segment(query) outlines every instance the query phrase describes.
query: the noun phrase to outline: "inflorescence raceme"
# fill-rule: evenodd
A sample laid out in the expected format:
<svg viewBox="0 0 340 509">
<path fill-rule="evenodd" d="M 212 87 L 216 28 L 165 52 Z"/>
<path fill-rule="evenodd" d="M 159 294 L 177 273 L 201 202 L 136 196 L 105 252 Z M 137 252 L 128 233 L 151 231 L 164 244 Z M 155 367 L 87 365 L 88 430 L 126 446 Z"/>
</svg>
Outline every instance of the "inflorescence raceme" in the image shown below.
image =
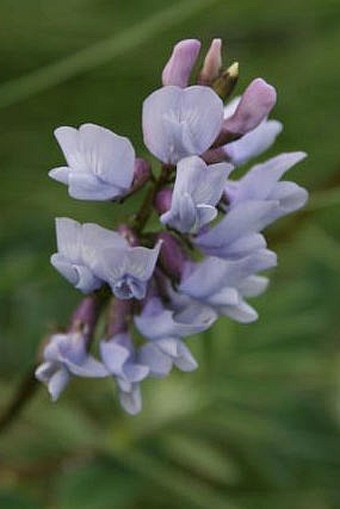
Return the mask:
<svg viewBox="0 0 340 509">
<path fill-rule="evenodd" d="M 73 314 L 68 331 L 51 335 L 43 351 L 43 359 L 36 371 L 36 377 L 46 384 L 53 400 L 57 399 L 72 377 L 113 377 L 117 384 L 121 405 L 132 415 L 141 411 L 140 383 L 147 377 L 162 378 L 168 375 L 174 365 L 182 371 L 195 370 L 197 363 L 185 343 L 186 337 L 208 329 L 222 315 L 242 323 L 248 323 L 257 319 L 257 313 L 246 300 L 261 294 L 267 287 L 268 279 L 258 273 L 276 266 L 276 254 L 268 249 L 262 230 L 277 219 L 302 207 L 307 201 L 307 191 L 292 182 L 280 180 L 284 173 L 305 157 L 303 152 L 284 153 L 252 167 L 239 179 L 232 178 L 234 170 L 271 147 L 282 128 L 281 122 L 267 119 L 276 101 L 276 90 L 260 78 L 253 80 L 242 95 L 223 105 L 232 93 L 238 78 L 238 66 L 235 62 L 225 71 L 222 66 L 221 39 L 214 39 L 209 49 L 194 86 L 189 86 L 189 79 L 200 52 L 200 41 L 184 40 L 176 45 L 162 73 L 162 87 L 151 94 L 143 103 L 142 123 L 145 146 L 162 164 L 156 177 L 147 161 L 136 157 L 131 141 L 95 124 L 82 124 L 80 128 L 62 127 L 56 129 L 55 135 L 66 159 L 66 165 L 49 171 L 51 177 L 67 186 L 70 196 L 77 199 L 115 201 L 121 204 L 141 188 L 148 187 L 144 201 L 129 223 L 120 225 L 114 232 L 94 224 L 81 224 L 70 218 L 56 218 L 57 252 L 51 256 L 51 264 L 76 288 L 87 295 Z M 90 353 L 97 322 L 102 312 L 106 313 L 106 333 L 99 343 L 99 360 Z M 147 223 L 152 213 L 159 215 L 160 227 L 158 231 L 146 231 Z"/>
</svg>

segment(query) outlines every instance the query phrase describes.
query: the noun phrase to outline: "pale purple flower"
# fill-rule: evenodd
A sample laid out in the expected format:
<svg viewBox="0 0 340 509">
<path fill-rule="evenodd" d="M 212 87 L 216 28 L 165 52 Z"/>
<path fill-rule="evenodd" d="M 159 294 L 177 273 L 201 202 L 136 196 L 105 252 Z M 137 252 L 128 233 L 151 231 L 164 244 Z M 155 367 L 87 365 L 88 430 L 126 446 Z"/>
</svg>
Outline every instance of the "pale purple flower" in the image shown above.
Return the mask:
<svg viewBox="0 0 340 509">
<path fill-rule="evenodd" d="M 164 69 L 162 75 L 162 82 L 164 86 L 175 85 L 183 88 L 187 87 L 190 75 L 199 53 L 201 45 L 200 41 L 193 39 L 188 39 L 181 41 L 174 46 L 171 56 Z"/>
<path fill-rule="evenodd" d="M 55 129 L 55 136 L 65 156 L 67 166 L 55 168 L 49 172 L 49 176 L 61 183 L 68 185 L 70 196 L 77 199 L 90 200 L 109 200 L 116 199 L 127 193 L 133 181 L 135 160 L 135 152 L 129 140 L 95 124 L 82 124 L 79 129 L 66 126 Z"/>
<path fill-rule="evenodd" d="M 244 135 L 239 139 L 224 146 L 224 152 L 232 164 L 239 166 L 260 155 L 268 149 L 274 142 L 276 138 L 281 132 L 283 128 L 282 123 L 276 120 L 269 120 L 266 116 L 255 128 Z M 230 102 L 224 109 L 224 115 L 226 120 L 231 118 L 234 114 L 241 100 L 241 97 L 237 97 Z"/>
<path fill-rule="evenodd" d="M 56 220 L 57 230 L 58 253 L 52 255 L 51 262 L 58 271 L 78 289 L 86 293 L 99 288 L 105 282 L 109 284 L 113 292 L 118 298 L 127 299 L 134 297 L 138 299 L 144 298 L 148 281 L 152 274 L 156 264 L 160 248 L 160 242 L 152 249 L 141 247 L 131 247 L 126 239 L 117 232 L 111 231 L 94 224 L 89 223 L 82 225 L 68 218 L 60 218 Z"/>
<path fill-rule="evenodd" d="M 85 293 L 88 293 L 97 289 L 102 285 L 102 280 L 96 276 L 84 259 L 82 244 L 83 228 L 81 224 L 69 218 L 56 218 L 56 224 L 57 246 L 58 252 L 51 256 L 51 263 L 58 271 L 65 278 L 76 288 Z"/>
<path fill-rule="evenodd" d="M 308 194 L 305 189 L 292 182 L 286 181 L 279 181 L 282 176 L 297 163 L 303 160 L 307 155 L 303 152 L 293 152 L 281 154 L 261 164 L 256 165 L 249 170 L 244 177 L 237 181 L 229 181 L 225 190 L 231 209 L 241 206 L 251 200 L 261 200 L 268 202 L 276 202 L 276 206 L 271 210 L 267 217 L 266 221 L 267 225 L 282 216 L 297 210 L 304 206 L 308 198 Z"/>
<path fill-rule="evenodd" d="M 192 155 L 200 155 L 208 149 L 217 137 L 222 127 L 223 119 L 223 103 L 216 93 L 210 88 L 202 86 L 193 86 L 184 89 L 176 86 L 168 86 L 155 91 L 143 103 L 143 132 L 145 144 L 152 154 L 165 163 L 176 164 L 180 159 Z"/>
<path fill-rule="evenodd" d="M 125 238 L 117 232 L 109 232 L 111 239 L 109 243 L 100 239 L 103 237 L 102 228 L 94 224 L 85 224 L 83 227 L 83 248 L 84 256 L 91 269 L 96 276 L 110 285 L 113 293 L 120 299 L 128 299 L 132 298 L 141 299 L 145 297 L 148 282 L 154 272 L 161 245 L 161 241 L 157 243 L 153 249 L 140 246 L 135 247 L 131 247 Z"/>
<path fill-rule="evenodd" d="M 201 227 L 210 222 L 217 216 L 216 204 L 220 201 L 227 177 L 233 169 L 233 166 L 226 163 L 219 163 L 207 166 L 203 160 L 195 155 L 181 160 L 177 166 L 176 179 L 172 196 L 171 208 L 160 217 L 161 222 L 177 230 L 182 233 L 197 233 Z"/>
<path fill-rule="evenodd" d="M 133 415 L 139 413 L 142 407 L 141 393 L 139 383 L 149 375 L 149 368 L 138 361 L 135 348 L 128 333 L 120 333 L 107 340 L 100 341 L 100 352 L 101 358 L 107 370 L 115 379 L 117 383 L 119 391 L 119 396 L 122 407 L 129 413 Z"/>
<path fill-rule="evenodd" d="M 175 364 L 181 371 L 191 371 L 197 368 L 197 364 L 191 353 L 182 340 L 182 338 L 201 332 L 209 328 L 215 320 L 217 316 L 213 310 L 195 303 L 191 302 L 181 309 L 173 309 L 164 307 L 160 299 L 153 297 L 148 302 L 141 315 L 135 317 L 135 324 L 140 333 L 150 341 L 142 347 L 139 354 L 139 360 L 150 368 L 150 375 L 160 378 L 166 376 Z"/>
<path fill-rule="evenodd" d="M 199 263 L 192 264 L 191 269 L 180 284 L 178 290 L 184 294 L 212 308 L 216 312 L 221 315 L 227 316 L 241 323 L 248 323 L 256 320 L 258 316 L 255 310 L 244 299 L 258 295 L 266 289 L 268 282 L 267 278 L 257 276 L 256 273 L 273 267 L 277 264 L 276 254 L 266 249 L 261 249 L 248 256 L 238 260 L 230 261 L 215 257 L 208 257 Z"/>
<path fill-rule="evenodd" d="M 103 364 L 96 360 L 93 356 L 89 355 L 86 349 L 87 338 L 80 332 L 71 332 L 64 334 L 53 334 L 43 352 L 43 362 L 36 370 L 35 375 L 38 380 L 46 384 L 49 392 L 53 401 L 56 401 L 69 382 L 72 376 L 95 378 L 100 378 L 108 376 L 109 374 Z"/>
<path fill-rule="evenodd" d="M 266 246 L 266 242 L 263 236 L 259 233 L 270 221 L 278 205 L 276 201 L 250 201 L 235 204 L 218 224 L 200 235 L 195 240 L 195 244 L 206 254 L 219 257 L 226 259 L 233 260 L 246 256 L 257 250 L 262 249 Z"/>
</svg>

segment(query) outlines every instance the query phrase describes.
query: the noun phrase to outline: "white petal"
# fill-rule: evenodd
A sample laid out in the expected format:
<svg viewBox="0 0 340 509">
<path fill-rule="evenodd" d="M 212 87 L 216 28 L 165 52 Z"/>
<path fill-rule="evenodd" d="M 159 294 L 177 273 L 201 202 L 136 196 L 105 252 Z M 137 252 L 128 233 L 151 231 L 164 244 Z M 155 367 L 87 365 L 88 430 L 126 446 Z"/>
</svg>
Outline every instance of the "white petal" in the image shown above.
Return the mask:
<svg viewBox="0 0 340 509">
<path fill-rule="evenodd" d="M 64 184 L 68 184 L 69 182 L 70 168 L 68 167 L 59 167 L 53 169 L 49 171 L 48 175 L 53 179 L 59 182 Z"/>
<path fill-rule="evenodd" d="M 277 136 L 279 135 L 283 128 L 282 123 L 275 120 L 264 120 L 261 124 L 238 140 L 225 146 L 225 150 L 232 163 L 238 166 L 246 163 L 249 159 L 257 157 L 268 149 L 274 142 Z"/>
<path fill-rule="evenodd" d="M 243 323 L 250 323 L 257 320 L 258 316 L 257 312 L 248 304 L 243 300 L 239 305 L 234 307 L 232 306 L 228 306 L 221 308 L 221 313 L 226 316 L 238 322 Z"/>
<path fill-rule="evenodd" d="M 245 297 L 255 297 L 263 293 L 267 288 L 269 283 L 269 279 L 265 277 L 261 276 L 250 276 L 243 280 L 238 287 L 241 294 Z"/>
<path fill-rule="evenodd" d="M 308 192 L 303 188 L 292 182 L 283 181 L 278 183 L 271 195 L 271 198 L 279 201 L 280 206 L 280 210 L 283 214 L 287 214 L 297 210 L 303 207 L 306 203 L 308 199 Z"/>
<path fill-rule="evenodd" d="M 40 365 L 39 365 L 35 371 L 35 377 L 40 381 L 44 383 L 46 383 L 50 380 L 52 376 L 56 371 L 56 363 L 52 362 L 45 362 Z"/>
<path fill-rule="evenodd" d="M 61 393 L 66 387 L 70 380 L 70 376 L 68 372 L 65 368 L 62 367 L 54 373 L 48 383 L 48 390 L 51 396 L 52 401 L 55 402 L 59 397 Z"/>
<path fill-rule="evenodd" d="M 124 253 L 128 247 L 127 241 L 118 233 L 91 223 L 87 223 L 83 225 L 83 231 L 81 245 L 81 250 L 82 258 L 86 264 L 90 267 L 97 276 L 107 281 L 109 270 L 117 274 L 118 278 L 123 271 L 122 264 L 125 258 Z"/>
<path fill-rule="evenodd" d="M 277 208 L 278 202 L 260 201 L 247 201 L 238 204 L 230 210 L 222 220 L 208 232 L 201 235 L 195 241 L 197 245 L 208 253 L 211 248 L 225 247 L 232 244 L 246 235 L 258 232 L 266 225 L 271 212 Z"/>
<path fill-rule="evenodd" d="M 142 402 L 140 388 L 138 384 L 135 384 L 131 392 L 127 392 L 119 391 L 119 396 L 120 402 L 125 411 L 132 415 L 136 415 L 141 411 L 142 407 Z"/>
<path fill-rule="evenodd" d="M 78 130 L 71 127 L 61 127 L 55 130 L 55 135 L 63 151 L 69 166 L 74 172 L 80 172 L 91 173 L 100 177 L 105 181 L 123 189 L 128 189 L 132 182 L 133 176 L 135 154 L 132 146 L 128 139 L 117 135 L 105 128 L 92 124 L 83 124 Z"/>
<path fill-rule="evenodd" d="M 176 164 L 182 158 L 191 155 L 199 155 L 209 148 L 220 132 L 223 120 L 223 104 L 219 97 L 209 87 L 197 86 L 189 87 L 184 89 L 173 86 L 169 86 L 160 89 L 151 94 L 144 102 L 143 109 L 143 127 L 144 141 L 149 150 L 162 161 L 166 163 Z"/>
<path fill-rule="evenodd" d="M 75 265 L 71 263 L 58 253 L 56 253 L 51 256 L 50 261 L 54 268 L 68 281 L 74 286 L 78 285 L 79 279 L 79 274 L 77 270 Z"/>
<path fill-rule="evenodd" d="M 158 340 L 154 343 L 164 354 L 169 356 L 173 358 L 176 358 L 178 354 L 178 345 L 179 341 L 175 338 L 163 338 L 165 339 L 160 339 Z"/>
<path fill-rule="evenodd" d="M 270 159 L 264 163 L 256 165 L 238 182 L 238 187 L 234 202 L 236 203 L 247 200 L 264 200 L 268 198 L 273 190 L 276 184 L 283 174 L 307 156 L 304 152 L 294 152 L 290 153 L 285 153 L 271 159 Z"/>
<path fill-rule="evenodd" d="M 130 356 L 130 351 L 126 348 L 118 343 L 114 339 L 109 341 L 100 341 L 100 355 L 103 362 L 109 371 L 113 374 L 117 376 L 122 376 L 124 363 L 126 363 Z"/>
<path fill-rule="evenodd" d="M 140 349 L 138 360 L 140 363 L 146 366 L 150 369 L 150 375 L 156 378 L 162 378 L 166 376 L 171 370 L 173 364 L 171 358 L 160 351 L 154 344 L 149 342 Z"/>
<path fill-rule="evenodd" d="M 195 360 L 190 351 L 183 342 L 179 341 L 179 343 L 178 350 L 179 350 L 177 358 L 174 361 L 175 365 L 181 370 L 185 372 L 190 372 L 196 369 L 197 369 L 198 365 L 197 361 Z"/>
<path fill-rule="evenodd" d="M 82 225 L 78 222 L 69 218 L 55 218 L 56 226 L 57 244 L 58 252 L 64 256 L 68 260 L 75 263 L 78 263 L 82 261 L 80 252 L 81 246 L 82 229 Z"/>
<path fill-rule="evenodd" d="M 93 173 L 71 171 L 69 175 L 69 195 L 76 199 L 94 201 L 103 201 L 113 199 L 122 194 L 122 190 L 112 184 L 104 182 L 98 177 L 92 174 Z"/>
<path fill-rule="evenodd" d="M 152 275 L 155 267 L 161 246 L 161 242 L 158 242 L 153 249 L 149 249 L 144 247 L 139 247 L 131 248 L 127 251 L 126 260 L 126 264 L 125 269 L 128 274 L 141 281 L 148 281 Z"/>
<path fill-rule="evenodd" d="M 86 161 L 92 172 L 103 179 L 103 180 L 123 189 L 128 189 L 132 183 L 134 171 L 135 153 L 130 141 L 126 138 L 118 135 L 107 129 L 94 124 L 83 124 L 79 130 L 82 147 Z"/>
<path fill-rule="evenodd" d="M 103 364 L 95 359 L 93 356 L 88 355 L 85 361 L 80 365 L 73 363 L 67 363 L 67 367 L 72 374 L 82 377 L 91 378 L 101 378 L 106 377 L 110 374 Z"/>
</svg>

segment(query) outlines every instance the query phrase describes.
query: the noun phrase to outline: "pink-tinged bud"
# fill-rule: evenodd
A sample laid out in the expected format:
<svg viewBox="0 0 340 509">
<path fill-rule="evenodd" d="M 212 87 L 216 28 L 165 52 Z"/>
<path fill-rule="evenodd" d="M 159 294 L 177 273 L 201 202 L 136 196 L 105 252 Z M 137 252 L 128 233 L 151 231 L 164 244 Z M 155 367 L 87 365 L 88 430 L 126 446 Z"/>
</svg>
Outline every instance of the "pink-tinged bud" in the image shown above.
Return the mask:
<svg viewBox="0 0 340 509">
<path fill-rule="evenodd" d="M 172 190 L 169 188 L 163 188 L 157 193 L 154 204 L 156 209 L 159 214 L 163 214 L 168 211 L 171 207 L 172 199 Z"/>
<path fill-rule="evenodd" d="M 150 176 L 150 171 L 151 167 L 149 162 L 141 158 L 136 158 L 135 162 L 134 173 L 134 177 L 132 187 L 134 190 L 139 188 L 146 183 Z"/>
<path fill-rule="evenodd" d="M 185 88 L 188 84 L 190 75 L 199 53 L 201 44 L 198 40 L 191 39 L 181 41 L 174 46 L 173 51 L 162 73 L 162 80 L 163 86 L 173 85 Z"/>
<path fill-rule="evenodd" d="M 93 296 L 90 296 L 83 299 L 72 315 L 69 328 L 69 332 L 82 332 L 83 336 L 88 340 L 89 340 L 93 333 L 98 317 L 99 306 L 97 298 Z"/>
<path fill-rule="evenodd" d="M 138 238 L 131 228 L 128 226 L 124 224 L 120 224 L 117 229 L 117 230 L 128 242 L 132 247 L 138 246 L 140 244 Z"/>
<path fill-rule="evenodd" d="M 269 114 L 276 102 L 277 96 L 275 88 L 267 83 L 262 78 L 257 78 L 251 82 L 245 91 L 235 112 L 232 116 L 224 121 L 223 130 L 239 135 L 243 135 L 257 127 Z"/>
<path fill-rule="evenodd" d="M 217 79 L 220 73 L 222 65 L 222 39 L 217 38 L 213 40 L 207 53 L 201 70 L 198 79 L 198 84 L 203 85 L 211 85 L 213 81 Z"/>
<path fill-rule="evenodd" d="M 168 274 L 178 280 L 180 280 L 186 261 L 187 263 L 188 258 L 179 241 L 171 234 L 167 232 L 161 232 L 158 236 L 158 238 L 163 240 L 160 252 L 159 259 L 161 266 L 165 271 L 167 275 Z"/>
<path fill-rule="evenodd" d="M 133 304 L 131 300 L 121 300 L 114 297 L 110 305 L 109 314 L 106 333 L 107 339 L 109 339 L 118 334 L 122 333 L 127 332 L 129 327 L 129 323 L 132 313 L 132 306 Z"/>
</svg>

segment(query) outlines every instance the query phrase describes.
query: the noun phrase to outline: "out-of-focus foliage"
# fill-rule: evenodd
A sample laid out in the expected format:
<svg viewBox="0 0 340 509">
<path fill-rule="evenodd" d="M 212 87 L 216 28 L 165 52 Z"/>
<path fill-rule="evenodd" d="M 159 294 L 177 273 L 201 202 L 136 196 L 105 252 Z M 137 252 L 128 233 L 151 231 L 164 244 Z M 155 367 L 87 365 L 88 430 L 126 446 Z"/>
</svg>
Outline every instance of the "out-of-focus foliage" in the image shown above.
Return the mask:
<svg viewBox="0 0 340 509">
<path fill-rule="evenodd" d="M 161 70 L 174 42 L 181 38 L 197 36 L 207 45 L 211 37 L 219 35 L 226 41 L 226 59 L 241 61 L 240 92 L 253 77 L 262 76 L 278 87 L 280 98 L 274 115 L 285 123 L 285 129 L 273 152 L 306 149 L 310 158 L 293 172 L 293 179 L 311 189 L 312 197 L 308 210 L 284 221 L 269 232 L 269 244 L 279 252 L 280 264 L 273 274 L 271 288 L 257 303 L 261 318 L 255 325 L 241 326 L 222 319 L 210 332 L 189 341 L 201 364 L 194 374 L 173 373 L 167 380 L 144 383 L 144 412 L 135 418 L 124 415 L 113 398 L 110 381 L 74 381 L 59 403 L 53 406 L 42 389 L 11 428 L 0 437 L 0 507 L 4 509 L 134 509 L 138 508 L 187 509 L 338 509 L 339 501 L 340 447 L 338 429 L 340 414 L 339 338 L 340 262 L 340 145 L 340 5 L 338 0 L 288 0 L 281 2 L 244 0 L 181 2 L 158 0 L 63 0 L 53 1 L 2 0 L 0 6 L 1 31 L 0 140 L 1 273 L 0 282 L 0 406 L 4 408 L 22 374 L 28 369 L 41 338 L 58 324 L 64 324 L 79 295 L 51 269 L 48 259 L 54 245 L 54 217 L 64 215 L 109 226 L 119 219 L 117 208 L 109 204 L 77 202 L 68 197 L 65 188 L 47 179 L 47 170 L 63 161 L 51 134 L 55 126 L 93 121 L 130 136 L 137 148 L 142 151 L 140 121 L 141 102 L 159 83 Z M 109 45 L 116 36 L 120 45 L 108 59 L 105 43 L 96 48 L 91 58 L 82 54 L 66 65 L 44 68 L 107 39 Z M 41 69 L 42 73 L 22 81 L 21 77 Z"/>
</svg>

